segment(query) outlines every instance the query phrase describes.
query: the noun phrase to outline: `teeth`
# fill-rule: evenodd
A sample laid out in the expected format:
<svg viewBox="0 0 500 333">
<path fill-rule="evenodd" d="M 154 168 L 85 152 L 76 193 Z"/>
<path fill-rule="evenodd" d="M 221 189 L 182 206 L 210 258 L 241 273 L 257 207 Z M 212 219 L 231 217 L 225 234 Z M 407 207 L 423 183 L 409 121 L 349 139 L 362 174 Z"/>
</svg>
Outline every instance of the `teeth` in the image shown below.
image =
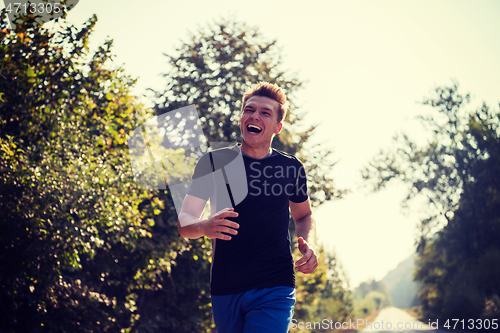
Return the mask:
<svg viewBox="0 0 500 333">
<path fill-rule="evenodd" d="M 249 126 L 248 124 L 248 128 L 254 128 L 260 131 L 261 130 L 263 130 L 261 128 L 255 125 L 250 124 Z"/>
</svg>

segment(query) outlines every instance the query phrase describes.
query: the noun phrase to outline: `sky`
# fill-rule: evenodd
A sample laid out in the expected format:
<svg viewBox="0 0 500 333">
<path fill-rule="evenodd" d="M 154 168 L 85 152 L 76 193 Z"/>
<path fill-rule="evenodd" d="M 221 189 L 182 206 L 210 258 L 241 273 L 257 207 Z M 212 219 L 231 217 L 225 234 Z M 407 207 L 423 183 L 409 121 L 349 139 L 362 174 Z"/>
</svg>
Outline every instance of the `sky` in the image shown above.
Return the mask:
<svg viewBox="0 0 500 333">
<path fill-rule="evenodd" d="M 334 151 L 334 159 L 339 161 L 332 171 L 337 186 L 351 188 L 353 193 L 343 199 L 327 203 L 315 210 L 319 242 L 336 253 L 353 287 L 364 281 L 381 278 L 415 251 L 416 228 L 419 218 L 418 207 L 403 215 L 400 204 L 406 193 L 403 186 L 395 185 L 374 194 L 361 182 L 359 172 L 380 149 L 388 149 L 395 133 L 404 132 L 423 145 L 429 137 L 414 117 L 432 111 L 420 103 L 425 97 L 430 97 L 434 88 L 458 81 L 462 92 L 470 92 L 473 99 L 470 109 L 474 109 L 484 101 L 496 109 L 500 100 L 500 38 L 496 37 L 500 29 L 500 2 L 494 0 L 462 1 L 391 1 L 387 0 L 299 1 L 258 0 L 250 2 L 222 1 L 183 1 L 145 0 L 141 1 L 83 0 L 68 15 L 68 20 L 78 26 L 95 13 L 99 19 L 90 44 L 92 49 L 109 38 L 114 40 L 115 65 L 123 66 L 128 74 L 139 79 L 134 93 L 144 94 L 147 88 L 162 90 L 164 85 L 160 74 L 168 71 L 167 60 L 163 53 L 172 54 L 189 33 L 219 18 L 233 18 L 259 28 L 264 37 L 277 40 L 283 55 L 283 68 L 308 83 L 295 97 L 296 104 L 307 113 L 306 124 L 320 124 L 314 139 Z"/>
</svg>

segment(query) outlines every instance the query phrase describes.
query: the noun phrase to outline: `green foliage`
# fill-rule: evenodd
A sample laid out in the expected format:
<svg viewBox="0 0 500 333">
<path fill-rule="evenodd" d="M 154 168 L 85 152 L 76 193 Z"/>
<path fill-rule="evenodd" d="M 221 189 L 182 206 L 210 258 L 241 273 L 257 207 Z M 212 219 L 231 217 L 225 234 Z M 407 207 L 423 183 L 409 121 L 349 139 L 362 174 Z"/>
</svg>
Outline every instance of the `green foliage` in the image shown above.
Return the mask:
<svg viewBox="0 0 500 333">
<path fill-rule="evenodd" d="M 9 30 L 3 14 L 0 24 L 0 225 L 0 266 L 0 330 L 10 332 L 126 332 L 138 326 L 137 321 L 147 309 L 142 308 L 142 296 L 162 289 L 163 271 L 174 274 L 175 258 L 181 259 L 189 244 L 177 236 L 175 214 L 171 212 L 169 217 L 155 215 L 165 205 L 161 198 L 166 193 L 148 193 L 136 186 L 130 168 L 126 135 L 145 119 L 146 113 L 128 89 L 135 83 L 119 69 L 110 70 L 106 66 L 111 60 L 110 41 L 89 56 L 87 48 L 88 39 L 97 19 L 93 18 L 80 30 L 68 25 L 53 33 L 40 27 L 13 32 Z M 193 311 L 193 323 L 204 318 Z M 170 321 L 179 326 L 175 318 Z"/>
<path fill-rule="evenodd" d="M 462 105 L 470 100 L 469 95 L 461 95 L 457 93 L 458 88 L 456 84 L 451 87 L 437 88 L 435 93 L 439 96 L 438 100 L 427 100 L 422 104 L 432 106 L 438 109 L 438 114 L 433 116 L 420 117 L 421 121 L 433 134 L 432 140 L 425 147 L 419 147 L 405 134 L 398 134 L 394 139 L 396 146 L 395 151 L 383 151 L 375 157 L 365 173 L 364 177 L 375 181 L 375 191 L 383 188 L 391 181 L 399 180 L 408 186 L 409 190 L 408 195 L 404 203 L 406 205 L 413 199 L 420 197 L 425 199 L 429 204 L 426 211 L 427 215 L 421 222 L 420 228 L 423 242 L 425 242 L 425 237 L 435 231 L 436 225 L 447 223 L 453 215 L 453 212 L 457 207 L 461 189 L 468 176 L 463 166 L 468 156 L 458 156 L 462 142 L 468 139 L 462 135 L 467 118 L 462 109 Z"/>
<path fill-rule="evenodd" d="M 65 24 L 54 32 L 39 27 L 10 32 L 3 14 L 0 23 L 0 212 L 0 266 L 0 330 L 12 332 L 210 332 L 213 328 L 209 298 L 209 272 L 211 251 L 208 239 L 186 240 L 178 235 L 175 209 L 168 191 L 145 191 L 137 186 L 132 175 L 128 154 L 127 135 L 147 118 L 148 113 L 129 92 L 135 81 L 124 74 L 122 69 L 109 69 L 112 42 L 108 41 L 94 53 L 89 54 L 88 41 L 97 19 L 92 17 L 81 30 Z M 184 45 L 177 60 L 172 60 L 173 71 L 167 80 L 166 100 L 156 108 L 156 114 L 195 102 L 203 113 L 204 131 L 212 141 L 233 141 L 239 133 L 234 132 L 241 92 L 251 83 L 261 80 L 277 82 L 291 93 L 301 85 L 296 79 L 284 80 L 284 73 L 278 71 L 279 53 L 274 43 L 264 43 L 257 32 L 232 23 L 192 40 L 193 44 Z M 321 287 L 307 291 L 316 295 L 321 288 L 329 291 L 327 308 L 336 310 L 339 318 L 349 312 L 349 295 L 332 274 L 332 282 L 325 282 L 321 273 L 309 284 Z M 319 196 L 313 198 L 316 204 L 339 195 L 319 167 L 324 156 L 319 151 L 305 162 L 311 169 L 311 182 Z M 290 129 L 274 141 L 277 148 L 294 153 L 299 151 L 313 130 L 298 134 Z M 172 166 L 174 174 L 183 174 L 184 163 Z M 300 118 L 292 113 L 287 121 L 293 125 Z M 318 272 L 336 271 L 330 262 L 330 268 Z"/>
<path fill-rule="evenodd" d="M 356 318 L 361 318 L 365 317 L 375 310 L 380 310 L 388 306 L 392 305 L 391 297 L 384 282 L 372 280 L 371 282 L 364 282 L 359 285 L 353 292 L 354 307 L 354 314 Z"/>
<path fill-rule="evenodd" d="M 317 250 L 319 265 L 313 274 L 296 274 L 296 303 L 294 311 L 294 318 L 299 322 L 320 322 L 324 319 L 335 322 L 343 322 L 350 318 L 353 308 L 351 292 L 348 289 L 347 280 L 343 273 L 343 270 L 334 253 L 327 253 L 323 247 L 319 247 Z M 297 260 L 302 256 L 297 248 L 294 252 L 294 256 Z M 297 332 L 309 332 L 306 328 L 297 330 Z M 321 332 L 326 331 L 322 329 L 313 332 Z"/>
<path fill-rule="evenodd" d="M 438 115 L 421 118 L 434 133 L 433 139 L 425 148 L 419 148 L 405 136 L 399 138 L 400 148 L 394 153 L 383 153 L 376 158 L 371 168 L 379 189 L 392 179 L 400 179 L 410 185 L 409 199 L 421 194 L 428 196 L 429 214 L 421 223 L 422 236 L 418 244 L 419 257 L 417 261 L 416 279 L 423 283 L 420 298 L 425 316 L 432 318 L 462 318 L 499 317 L 494 305 L 498 303 L 500 276 L 498 265 L 500 258 L 500 195 L 500 141 L 499 136 L 500 112 L 492 112 L 485 104 L 476 112 L 468 113 L 463 110 L 464 103 L 469 102 L 469 95 L 460 95 L 456 84 L 450 87 L 436 88 L 436 98 L 423 102 L 438 110 Z M 439 220 L 442 228 L 433 235 Z"/>
<path fill-rule="evenodd" d="M 497 266 L 500 261 L 500 217 L 498 213 L 500 209 L 500 163 L 499 114 L 493 114 L 484 104 L 482 109 L 470 115 L 464 135 L 470 139 L 462 142 L 463 150 L 458 155 L 466 156 L 464 166 L 467 170 L 468 178 L 464 183 L 458 207 L 450 221 L 436 236 L 432 242 L 420 256 L 416 278 L 425 283 L 421 296 L 424 313 L 428 315 L 433 314 L 441 318 L 448 318 L 452 315 L 462 318 L 499 318 L 500 312 L 492 307 L 488 310 L 488 305 L 498 300 L 500 280 L 500 271 Z"/>
</svg>

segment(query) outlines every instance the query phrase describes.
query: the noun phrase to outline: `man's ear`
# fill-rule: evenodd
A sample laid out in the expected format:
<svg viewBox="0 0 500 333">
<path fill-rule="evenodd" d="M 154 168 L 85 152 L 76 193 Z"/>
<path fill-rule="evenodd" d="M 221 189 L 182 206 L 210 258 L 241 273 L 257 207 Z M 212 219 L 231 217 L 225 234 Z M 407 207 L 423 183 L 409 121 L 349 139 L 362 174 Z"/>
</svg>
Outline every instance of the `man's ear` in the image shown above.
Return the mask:
<svg viewBox="0 0 500 333">
<path fill-rule="evenodd" d="M 274 134 L 279 134 L 281 132 L 283 125 L 281 121 L 278 125 L 277 129 L 274 131 Z"/>
</svg>

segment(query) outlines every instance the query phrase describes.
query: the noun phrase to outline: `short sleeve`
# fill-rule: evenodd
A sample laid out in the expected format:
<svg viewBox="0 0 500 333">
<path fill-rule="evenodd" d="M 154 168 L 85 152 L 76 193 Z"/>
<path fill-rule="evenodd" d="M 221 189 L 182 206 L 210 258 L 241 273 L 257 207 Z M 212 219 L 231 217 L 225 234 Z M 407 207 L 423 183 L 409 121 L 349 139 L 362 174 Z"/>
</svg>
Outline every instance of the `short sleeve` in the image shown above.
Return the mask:
<svg viewBox="0 0 500 333">
<path fill-rule="evenodd" d="M 289 198 L 289 200 L 295 203 L 300 203 L 305 201 L 308 199 L 307 184 L 307 178 L 303 164 L 302 164 L 298 159 L 294 161 L 298 164 L 297 165 L 299 171 L 297 175 L 296 183 L 295 188 L 292 194 Z"/>
<path fill-rule="evenodd" d="M 204 200 L 208 200 L 213 192 L 214 188 L 214 181 L 210 159 L 208 154 L 205 154 L 200 160 L 196 166 L 194 172 L 191 184 L 187 194 L 191 195 Z"/>
</svg>

